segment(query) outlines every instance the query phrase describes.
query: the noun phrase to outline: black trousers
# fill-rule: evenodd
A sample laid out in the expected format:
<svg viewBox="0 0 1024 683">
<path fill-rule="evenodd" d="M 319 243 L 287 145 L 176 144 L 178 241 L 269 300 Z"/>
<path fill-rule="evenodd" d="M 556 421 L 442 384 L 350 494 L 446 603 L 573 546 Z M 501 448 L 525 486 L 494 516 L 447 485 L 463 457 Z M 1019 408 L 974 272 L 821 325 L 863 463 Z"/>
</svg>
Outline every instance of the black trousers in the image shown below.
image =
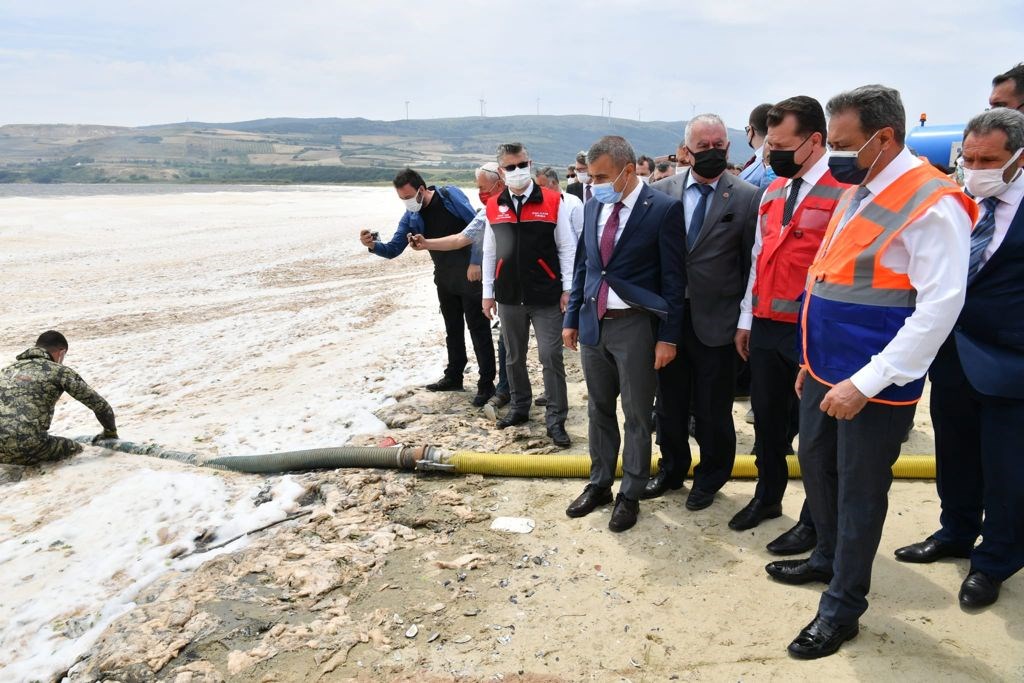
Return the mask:
<svg viewBox="0 0 1024 683">
<path fill-rule="evenodd" d="M 450 278 L 435 278 L 441 313 L 444 320 L 448 361 L 444 374 L 461 380 L 468 360 L 464 332 L 468 328 L 479 368 L 478 387 L 484 389 L 493 387 L 496 373 L 496 366 L 494 345 L 490 330 L 489 322 L 482 312 L 482 287 L 480 283 L 466 281 L 464 271 L 461 283 Z"/>
<path fill-rule="evenodd" d="M 697 440 L 700 451 L 700 463 L 694 470 L 693 486 L 707 492 L 716 492 L 729 480 L 735 460 L 736 436 L 732 413 L 737 355 L 733 344 L 714 347 L 701 344 L 693 329 L 688 310 L 683 322 L 683 334 L 674 360 L 658 372 L 658 395 L 656 409 L 658 437 L 662 455 L 661 466 L 671 482 L 681 482 L 686 476 L 692 461 L 688 440 L 688 416 L 692 413 L 695 419 Z"/>
<path fill-rule="evenodd" d="M 791 441 L 791 417 L 798 408 L 798 399 L 793 388 L 799 367 L 795 324 L 755 317 L 751 326 L 750 337 L 751 405 L 754 411 L 755 447 L 755 460 L 758 471 L 758 480 L 754 497 L 769 505 L 781 502 L 788 484 L 788 470 L 786 457 Z"/>
<path fill-rule="evenodd" d="M 891 468 L 899 455 L 903 438 L 914 416 L 916 405 L 898 406 L 869 402 L 852 420 L 838 420 L 821 411 L 819 405 L 830 388 L 809 376 L 804 385 L 801 403 L 799 457 L 806 495 L 817 533 L 817 545 L 808 562 L 814 568 L 833 571 L 833 579 L 819 601 L 819 614 L 832 623 L 846 625 L 856 622 L 867 609 L 873 562 L 881 537 L 888 506 L 888 493 L 893 478 Z"/>
<path fill-rule="evenodd" d="M 972 548 L 980 535 L 982 540 L 971 553 L 971 568 L 1003 581 L 1024 567 L 1024 453 L 1020 452 L 1024 435 L 1024 401 L 981 395 L 965 379 L 961 385 L 932 385 L 931 412 L 935 434 L 937 487 L 941 503 L 940 529 L 934 536 L 941 541 L 966 548 Z"/>
</svg>

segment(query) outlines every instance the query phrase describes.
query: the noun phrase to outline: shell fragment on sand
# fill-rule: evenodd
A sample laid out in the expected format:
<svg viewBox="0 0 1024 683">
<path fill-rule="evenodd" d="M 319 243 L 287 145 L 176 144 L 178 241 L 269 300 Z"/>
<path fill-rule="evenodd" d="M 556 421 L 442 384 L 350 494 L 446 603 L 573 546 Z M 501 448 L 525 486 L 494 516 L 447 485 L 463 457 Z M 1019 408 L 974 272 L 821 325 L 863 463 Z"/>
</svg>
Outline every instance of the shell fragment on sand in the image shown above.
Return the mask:
<svg viewBox="0 0 1024 683">
<path fill-rule="evenodd" d="M 531 518 L 519 517 L 499 517 L 494 519 L 490 527 L 492 530 L 513 533 L 527 534 L 532 532 L 536 525 L 535 521 Z"/>
</svg>

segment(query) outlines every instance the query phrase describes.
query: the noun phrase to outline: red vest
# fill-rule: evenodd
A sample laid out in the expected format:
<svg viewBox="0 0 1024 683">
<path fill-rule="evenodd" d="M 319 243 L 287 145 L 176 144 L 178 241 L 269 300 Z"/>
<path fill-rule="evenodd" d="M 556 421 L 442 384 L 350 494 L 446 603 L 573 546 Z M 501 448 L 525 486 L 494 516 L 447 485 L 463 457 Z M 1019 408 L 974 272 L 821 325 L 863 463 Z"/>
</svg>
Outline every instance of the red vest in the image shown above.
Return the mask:
<svg viewBox="0 0 1024 683">
<path fill-rule="evenodd" d="M 494 277 L 494 298 L 499 303 L 511 305 L 551 305 L 559 303 L 563 289 L 555 230 L 561 201 L 561 193 L 534 184 L 532 192 L 523 204 L 520 215 L 516 216 L 515 205 L 508 189 L 487 201 L 486 214 L 495 238 L 496 263 Z"/>
<path fill-rule="evenodd" d="M 802 295 L 806 284 L 808 269 L 818 250 L 843 190 L 851 186 L 837 182 L 827 170 L 796 208 L 789 224 L 783 227 L 782 222 L 786 197 L 785 187 L 788 179 L 779 177 L 768 186 L 759 209 L 759 228 L 761 232 L 762 248 L 756 263 L 756 275 L 752 295 L 753 316 L 796 324 Z"/>
</svg>

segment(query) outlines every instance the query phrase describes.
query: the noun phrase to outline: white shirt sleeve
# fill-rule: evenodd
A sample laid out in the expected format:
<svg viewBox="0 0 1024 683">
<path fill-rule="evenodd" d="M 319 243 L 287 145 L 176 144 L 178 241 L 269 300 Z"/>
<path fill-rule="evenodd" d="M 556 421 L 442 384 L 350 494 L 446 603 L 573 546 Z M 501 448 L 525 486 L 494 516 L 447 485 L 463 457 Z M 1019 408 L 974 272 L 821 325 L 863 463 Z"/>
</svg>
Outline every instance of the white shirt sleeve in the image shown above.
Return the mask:
<svg viewBox="0 0 1024 683">
<path fill-rule="evenodd" d="M 557 247 L 563 287 L 563 292 L 571 291 L 572 287 L 573 273 L 577 243 L 570 221 L 570 211 L 565 201 L 560 201 L 556 225 L 554 235 Z M 486 279 L 484 283 L 485 299 L 486 297 Z M 486 265 L 486 242 L 485 245 L 485 260 Z"/>
<path fill-rule="evenodd" d="M 482 299 L 494 299 L 494 288 L 496 257 L 496 245 L 494 233 L 491 224 L 485 219 L 483 242 L 482 273 Z"/>
<path fill-rule="evenodd" d="M 903 386 L 924 376 L 941 346 L 954 326 L 964 302 L 970 249 L 971 220 L 961 205 L 953 197 L 944 197 L 896 237 L 883 255 L 881 265 L 907 275 L 917 292 L 915 310 L 887 346 L 851 377 L 853 384 L 867 397 L 873 397 L 891 384 Z"/>
<path fill-rule="evenodd" d="M 578 200 L 573 202 L 570 214 L 570 220 L 575 239 L 578 241 L 582 234 L 583 230 L 584 209 L 581 201 Z"/>
<path fill-rule="evenodd" d="M 758 257 L 763 247 L 763 241 L 759 217 L 755 230 L 755 241 L 751 253 L 751 263 L 746 292 L 740 304 L 740 313 L 737 328 L 743 330 L 751 330 L 753 315 L 752 310 L 752 292 L 755 282 Z"/>
</svg>

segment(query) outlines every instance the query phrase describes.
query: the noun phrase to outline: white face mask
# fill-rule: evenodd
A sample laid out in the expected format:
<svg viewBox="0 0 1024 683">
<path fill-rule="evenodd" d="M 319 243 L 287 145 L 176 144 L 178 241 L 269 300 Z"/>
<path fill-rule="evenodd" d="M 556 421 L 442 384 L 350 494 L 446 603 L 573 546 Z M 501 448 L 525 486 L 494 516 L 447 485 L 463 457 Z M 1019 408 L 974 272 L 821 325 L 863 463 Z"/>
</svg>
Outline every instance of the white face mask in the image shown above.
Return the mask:
<svg viewBox="0 0 1024 683">
<path fill-rule="evenodd" d="M 525 168 L 518 168 L 513 171 L 505 171 L 505 182 L 508 187 L 514 190 L 522 190 L 528 186 L 532 177 L 531 172 L 529 167 Z"/>
<path fill-rule="evenodd" d="M 963 168 L 964 180 L 964 185 L 969 192 L 976 197 L 983 198 L 1000 196 L 1020 174 L 1020 169 L 1015 173 L 1009 184 L 1003 180 L 1003 175 L 1008 168 L 1018 160 L 1024 150 L 1022 147 L 1012 156 L 1004 166 L 999 169 L 973 169 Z"/>
<path fill-rule="evenodd" d="M 677 165 L 675 169 L 675 174 L 682 174 L 684 173 L 688 170 L 689 166 L 683 165 Z"/>
<path fill-rule="evenodd" d="M 644 185 L 648 185 L 650 181 L 650 177 L 648 176 L 638 176 L 638 177 Z"/>
<path fill-rule="evenodd" d="M 412 198 L 402 200 L 408 212 L 417 213 L 421 210 L 423 201 L 421 191 L 417 191 L 416 195 Z"/>
<path fill-rule="evenodd" d="M 577 178 L 580 183 L 585 184 L 590 184 L 590 178 L 589 173 L 585 171 L 581 171 L 577 169 Z"/>
</svg>

